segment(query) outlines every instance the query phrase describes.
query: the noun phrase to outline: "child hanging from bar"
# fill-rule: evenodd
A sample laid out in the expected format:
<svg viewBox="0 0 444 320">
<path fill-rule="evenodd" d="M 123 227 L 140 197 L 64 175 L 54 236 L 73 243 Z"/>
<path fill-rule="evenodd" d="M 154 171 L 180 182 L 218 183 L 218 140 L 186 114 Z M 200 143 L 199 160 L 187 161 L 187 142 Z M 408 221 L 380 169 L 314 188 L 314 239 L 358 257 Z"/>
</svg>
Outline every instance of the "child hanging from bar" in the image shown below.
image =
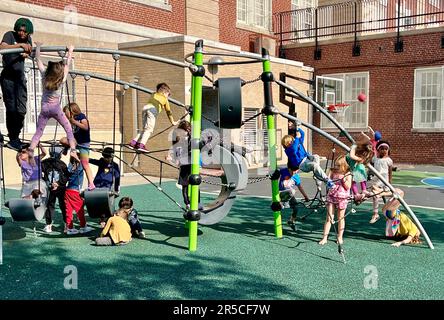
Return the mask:
<svg viewBox="0 0 444 320">
<path fill-rule="evenodd" d="M 146 147 L 148 140 L 154 130 L 157 116 L 163 109 L 165 110 L 169 120 L 172 125 L 175 126 L 178 124 L 178 121 L 174 121 L 168 99 L 171 95 L 171 91 L 169 87 L 166 83 L 159 83 L 156 88 L 156 93 L 154 93 L 148 102 L 148 104 L 143 107 L 142 115 L 143 121 L 143 126 L 142 130 L 136 137 L 131 140 L 129 144 L 132 148 L 137 149 L 144 152 L 148 151 Z"/>
<path fill-rule="evenodd" d="M 74 47 L 71 45 L 68 49 L 67 61 L 54 62 L 49 61 L 46 70 L 40 57 L 40 52 L 41 42 L 36 42 L 36 59 L 38 67 L 42 77 L 42 84 L 43 90 L 41 106 L 41 111 L 38 117 L 36 132 L 32 138 L 30 147 L 29 148 L 30 155 L 32 156 L 35 148 L 40 140 L 48 121 L 52 118 L 56 119 L 64 129 L 67 135 L 70 147 L 70 156 L 79 161 L 76 150 L 76 144 L 71 126 L 67 118 L 60 107 L 61 99 L 61 93 L 63 84 L 66 80 L 69 70 L 69 66 L 72 60 Z"/>
<path fill-rule="evenodd" d="M 302 186 L 301 181 L 296 168 L 279 168 L 280 174 L 279 187 L 281 200 L 284 204 L 284 208 L 292 208 L 292 213 L 287 223 L 293 231 L 296 231 L 296 224 L 295 226 L 298 210 L 297 206 L 298 204 L 296 197 L 296 186 L 303 196 L 305 201 L 310 201 L 310 200 Z"/>
<path fill-rule="evenodd" d="M 64 113 L 68 119 L 72 126 L 73 134 L 77 144 L 77 148 L 80 154 L 80 160 L 85 171 L 88 182 L 88 190 L 94 190 L 95 188 L 93 181 L 94 178 L 89 164 L 90 144 L 90 128 L 89 121 L 84 113 L 82 113 L 80 108 L 77 103 L 72 102 L 63 108 Z M 60 143 L 67 147 L 69 144 L 68 138 L 64 137 L 60 139 Z"/>
<path fill-rule="evenodd" d="M 350 151 L 346 156 L 346 160 L 349 166 L 353 176 L 352 189 L 355 204 L 359 205 L 366 197 L 370 195 L 370 192 L 367 191 L 367 185 L 366 183 L 367 179 L 366 166 L 371 160 L 373 156 L 373 147 L 372 140 L 365 133 L 361 132 L 358 136 L 355 143 L 351 146 Z M 361 192 L 359 192 L 358 187 L 358 182 L 361 188 Z"/>
<path fill-rule="evenodd" d="M 296 138 L 291 135 L 286 135 L 282 138 L 281 143 L 284 148 L 286 154 L 288 158 L 288 168 L 297 168 L 303 172 L 312 172 L 316 178 L 316 183 L 319 190 L 320 190 L 321 181 L 325 182 L 328 188 L 332 187 L 333 183 L 328 177 L 320 165 L 320 160 L 319 155 L 316 154 L 312 155 L 306 151 L 303 144 L 305 135 L 304 131 L 299 127 L 296 132 Z"/>
</svg>

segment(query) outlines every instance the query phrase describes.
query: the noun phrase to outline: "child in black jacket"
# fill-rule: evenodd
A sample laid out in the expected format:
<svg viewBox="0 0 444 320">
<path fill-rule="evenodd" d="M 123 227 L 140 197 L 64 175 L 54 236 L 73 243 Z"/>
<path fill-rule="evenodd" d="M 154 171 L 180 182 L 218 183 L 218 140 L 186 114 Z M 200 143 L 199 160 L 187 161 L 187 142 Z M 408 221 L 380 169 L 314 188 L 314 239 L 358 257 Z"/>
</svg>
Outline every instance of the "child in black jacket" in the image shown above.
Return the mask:
<svg viewBox="0 0 444 320">
<path fill-rule="evenodd" d="M 68 180 L 69 174 L 66 164 L 61 159 L 61 153 L 63 149 L 61 147 L 51 146 L 49 154 L 50 154 L 50 158 L 43 160 L 42 165 L 43 179 L 46 183 L 48 187 L 49 193 L 45 215 L 46 221 L 46 225 L 43 230 L 44 232 L 51 233 L 52 231 L 52 226 L 55 209 L 56 198 L 58 199 L 64 222 L 66 223 L 66 208 L 64 199 L 66 188 L 66 184 Z"/>
</svg>

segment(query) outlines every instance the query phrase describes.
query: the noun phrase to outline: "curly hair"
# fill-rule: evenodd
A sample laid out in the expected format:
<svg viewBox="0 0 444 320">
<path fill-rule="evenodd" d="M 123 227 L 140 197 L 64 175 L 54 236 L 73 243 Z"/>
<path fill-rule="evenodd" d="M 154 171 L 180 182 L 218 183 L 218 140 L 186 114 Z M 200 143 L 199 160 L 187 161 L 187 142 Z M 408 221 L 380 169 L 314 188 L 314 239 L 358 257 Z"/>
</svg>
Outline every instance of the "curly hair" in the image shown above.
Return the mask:
<svg viewBox="0 0 444 320">
<path fill-rule="evenodd" d="M 14 25 L 14 31 L 17 32 L 19 31 L 22 26 L 24 26 L 27 33 L 29 34 L 33 34 L 33 25 L 31 21 L 29 19 L 25 18 L 22 17 L 22 18 L 17 19 Z"/>
</svg>

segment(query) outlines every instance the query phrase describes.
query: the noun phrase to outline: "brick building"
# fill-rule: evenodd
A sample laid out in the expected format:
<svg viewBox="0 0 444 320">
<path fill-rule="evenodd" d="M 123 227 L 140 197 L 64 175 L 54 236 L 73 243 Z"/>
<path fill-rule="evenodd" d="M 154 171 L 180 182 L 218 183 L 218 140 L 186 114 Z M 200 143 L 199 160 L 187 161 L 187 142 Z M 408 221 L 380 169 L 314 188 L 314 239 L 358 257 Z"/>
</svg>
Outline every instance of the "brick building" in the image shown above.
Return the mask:
<svg viewBox="0 0 444 320">
<path fill-rule="evenodd" d="M 92 1 L 52 1 L 48 0 L 28 1 L 17 1 L 5 0 L 0 2 L 0 34 L 11 30 L 16 19 L 22 16 L 30 18 L 34 25 L 33 39 L 47 45 L 67 45 L 71 43 L 78 47 L 89 47 L 131 50 L 168 57 L 181 61 L 186 54 L 192 52 L 194 41 L 200 38 L 204 39 L 205 50 L 239 52 L 245 51 L 258 52 L 261 47 L 267 47 L 272 55 L 276 54 L 272 25 L 272 15 L 277 12 L 291 9 L 290 1 L 249 0 L 113 0 L 104 2 Z M 128 91 L 121 100 L 122 88 L 117 85 L 117 96 L 113 97 L 113 84 L 93 79 L 85 83 L 84 77 L 77 77 L 69 83 L 71 99 L 77 101 L 85 111 L 85 86 L 88 91 L 88 115 L 91 124 L 93 140 L 112 142 L 114 137 L 117 143 L 126 142 L 141 126 L 141 110 L 147 99 L 147 95 Z M 189 104 L 190 76 L 188 70 L 160 65 L 156 63 L 122 57 L 117 64 L 117 78 L 132 82 L 136 81 L 141 85 L 152 89 L 158 81 L 171 83 L 175 99 Z M 261 145 L 260 151 L 249 158 L 251 166 L 262 166 L 261 157 L 265 151 L 264 121 L 260 117 L 244 128 L 230 131 L 229 138 L 237 143 Z M 96 73 L 112 78 L 114 61 L 110 55 L 75 53 L 74 70 Z M 263 103 L 261 83 L 257 82 L 249 86 L 248 90 L 243 90 L 244 116 L 249 116 L 260 111 Z M 24 130 L 25 138 L 30 138 L 35 131 L 34 95 L 39 99 L 40 89 L 32 87 L 33 79 L 32 64 L 28 62 L 28 76 L 29 106 Z M 272 61 L 272 69 L 275 73 L 284 72 L 303 78 L 311 77 L 311 69 L 298 62 L 274 57 Z M 247 81 L 257 78 L 262 71 L 261 63 L 245 67 L 221 67 L 217 76 L 239 76 Z M 162 149 L 169 146 L 167 131 L 153 140 L 152 149 Z M 156 175 L 159 169 L 143 157 L 138 164 L 141 171 Z M 54 123 L 49 123 L 42 140 L 52 140 L 56 131 Z M 7 150 L 5 154 L 5 166 L 15 168 L 14 152 Z M 18 169 L 5 177 L 8 184 L 21 182 Z M 300 117 L 309 119 L 309 107 L 299 102 Z M 0 129 L 5 133 L 4 106 L 0 102 Z M 114 102 L 119 110 L 116 114 L 117 132 L 113 138 L 113 116 Z M 165 116 L 161 115 L 155 133 L 165 128 L 167 121 Z M 287 121 L 279 120 L 278 124 L 281 135 L 286 133 Z M 304 91 L 308 90 L 307 83 L 289 83 Z M 279 108 L 287 108 L 279 104 L 278 93 L 275 86 L 274 100 Z M 44 59 L 59 59 L 54 54 L 44 54 Z M 59 127 L 57 139 L 63 135 Z M 176 107 L 175 114 L 183 115 Z M 125 160 L 131 160 L 131 156 L 127 155 Z M 283 155 L 279 161 L 286 162 Z M 159 154 L 158 158 L 163 158 L 165 154 Z M 93 153 L 91 157 L 99 157 Z"/>
<path fill-rule="evenodd" d="M 350 132 L 355 133 L 365 129 L 369 125 L 382 132 L 384 138 L 392 144 L 392 157 L 396 163 L 443 164 L 444 146 L 444 92 L 443 88 L 444 44 L 443 36 L 444 6 L 443 1 L 375 0 L 373 1 L 319 1 L 323 6 L 297 10 L 285 13 L 281 12 L 274 17 L 275 28 L 282 55 L 289 59 L 300 61 L 314 69 L 314 76 L 328 76 L 343 79 L 344 83 L 342 94 L 344 102 L 351 105 L 342 120 L 343 124 Z M 313 151 L 322 155 L 330 154 L 331 144 L 325 138 L 315 135 L 313 139 Z M 338 132 L 316 112 L 313 119 L 316 125 L 334 134 Z M 368 95 L 365 103 L 358 102 L 357 97 L 361 91 Z"/>
</svg>

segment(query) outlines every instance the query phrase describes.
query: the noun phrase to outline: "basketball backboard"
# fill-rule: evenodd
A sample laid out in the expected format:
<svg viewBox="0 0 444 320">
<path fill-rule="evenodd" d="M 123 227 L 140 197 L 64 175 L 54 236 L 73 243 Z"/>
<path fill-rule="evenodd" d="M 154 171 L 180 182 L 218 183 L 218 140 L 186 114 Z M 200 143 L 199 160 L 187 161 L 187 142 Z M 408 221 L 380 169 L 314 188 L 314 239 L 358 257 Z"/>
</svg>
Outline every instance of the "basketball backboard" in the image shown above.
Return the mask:
<svg viewBox="0 0 444 320">
<path fill-rule="evenodd" d="M 315 91 L 315 99 L 321 106 L 325 107 L 329 105 L 343 104 L 343 80 L 335 78 L 322 76 L 316 76 Z"/>
</svg>

